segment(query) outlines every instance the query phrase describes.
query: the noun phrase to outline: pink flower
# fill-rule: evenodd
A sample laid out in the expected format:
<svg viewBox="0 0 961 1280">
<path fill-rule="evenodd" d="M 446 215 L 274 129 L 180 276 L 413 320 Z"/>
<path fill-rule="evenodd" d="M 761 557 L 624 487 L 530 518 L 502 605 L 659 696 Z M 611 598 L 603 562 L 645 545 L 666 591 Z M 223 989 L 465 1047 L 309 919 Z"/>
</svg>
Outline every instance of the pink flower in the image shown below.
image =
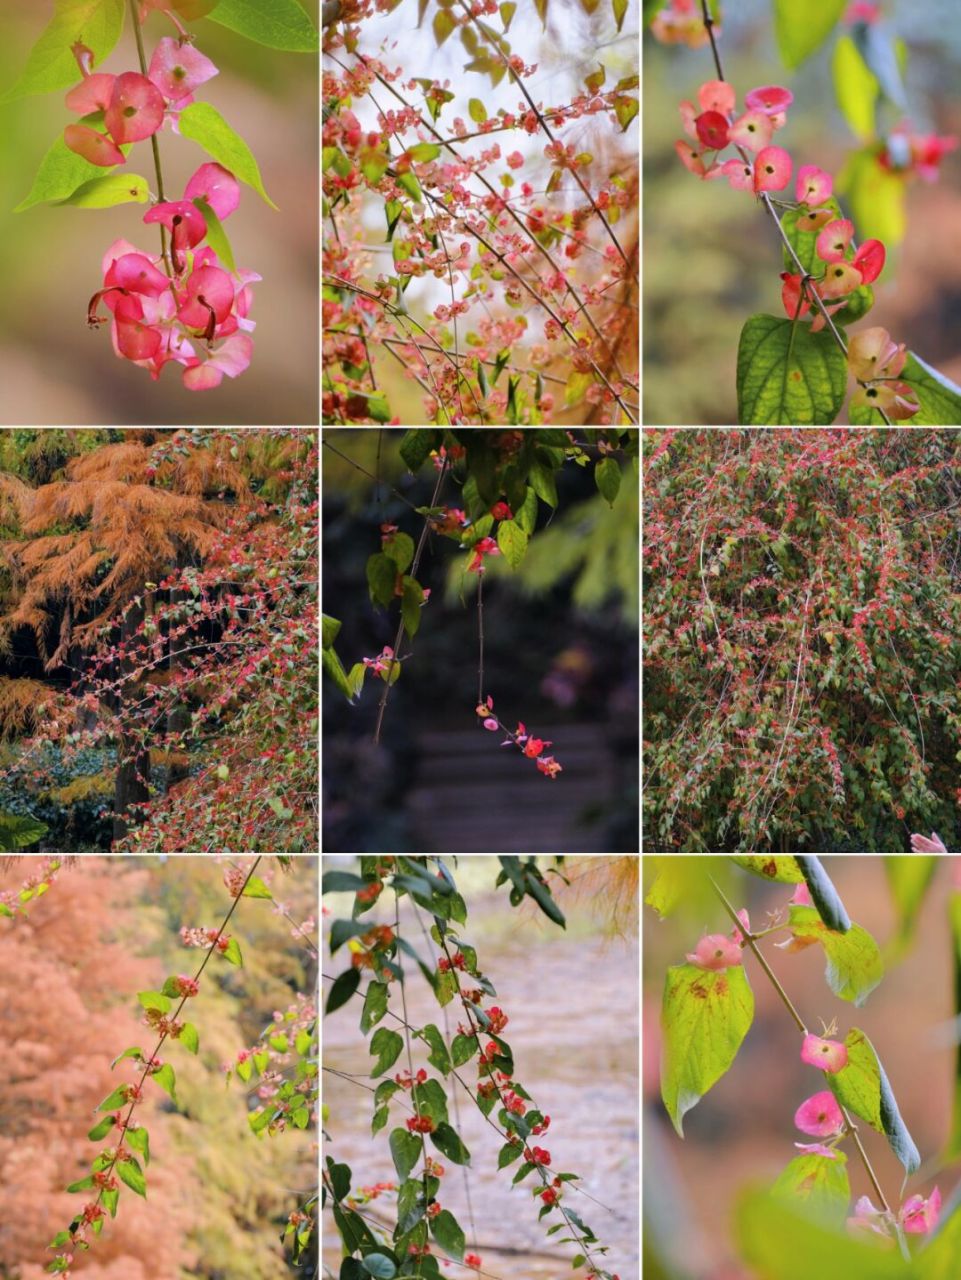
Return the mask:
<svg viewBox="0 0 961 1280">
<path fill-rule="evenodd" d="M 524 162 L 524 158 L 523 154 L 516 150 L 506 157 L 506 162 L 511 169 L 517 169 L 523 166 Z"/>
<path fill-rule="evenodd" d="M 167 100 L 175 102 L 190 95 L 201 85 L 218 74 L 218 69 L 213 62 L 198 51 L 189 42 L 182 42 L 171 37 L 163 37 L 158 43 L 149 67 L 149 78 Z"/>
<path fill-rule="evenodd" d="M 83 116 L 100 111 L 105 112 L 110 102 L 116 77 L 111 74 L 97 73 L 86 76 L 79 85 L 68 92 L 65 99 L 65 103 L 68 109 L 78 115 Z"/>
<path fill-rule="evenodd" d="M 795 1114 L 794 1121 L 797 1128 L 803 1132 L 818 1137 L 826 1137 L 839 1133 L 844 1125 L 844 1119 L 839 1106 L 832 1092 L 825 1090 L 810 1097 L 799 1107 Z"/>
<path fill-rule="evenodd" d="M 745 96 L 745 104 L 749 110 L 758 110 L 770 115 L 781 114 L 793 103 L 793 94 L 790 90 L 777 86 L 766 86 L 751 90 Z"/>
<path fill-rule="evenodd" d="M 734 88 L 729 82 L 721 80 L 714 80 L 703 83 L 698 90 L 698 100 L 703 112 L 717 112 L 726 116 L 734 111 L 736 103 L 736 94 Z"/>
<path fill-rule="evenodd" d="M 143 220 L 146 224 L 161 223 L 171 234 L 171 255 L 174 271 L 179 274 L 185 267 L 185 252 L 200 243 L 208 233 L 205 218 L 192 202 L 187 200 L 159 202 L 145 214 Z"/>
<path fill-rule="evenodd" d="M 742 963 L 742 949 L 732 940 L 720 934 L 702 936 L 693 953 L 686 953 L 686 958 L 689 963 L 706 970 L 722 970 Z"/>
<path fill-rule="evenodd" d="M 903 370 L 907 357 L 905 344 L 895 344 L 884 327 L 876 326 L 859 332 L 851 338 L 849 345 L 849 369 L 855 378 L 866 381 L 877 378 L 896 378 Z M 939 849 L 919 851 L 945 851 L 942 845 Z"/>
<path fill-rule="evenodd" d="M 489 717 L 483 721 L 483 727 L 488 730 L 495 731 L 498 729 L 498 720 Z"/>
<path fill-rule="evenodd" d="M 206 163 L 200 166 L 188 182 L 184 192 L 184 200 L 192 202 L 203 198 L 222 222 L 238 207 L 240 199 L 240 186 L 231 172 L 219 164 L 213 163 Z"/>
<path fill-rule="evenodd" d="M 777 146 L 766 146 L 757 155 L 754 168 L 754 190 L 759 193 L 764 191 L 784 189 L 790 181 L 793 163 L 787 151 Z"/>
<path fill-rule="evenodd" d="M 796 197 L 799 202 L 803 202 L 812 208 L 823 204 L 831 197 L 833 189 L 833 181 L 830 175 L 814 165 L 804 165 L 799 169 L 796 182 Z"/>
<path fill-rule="evenodd" d="M 536 763 L 538 770 L 553 780 L 559 772 L 563 771 L 562 766 L 551 756 L 537 757 Z"/>
<path fill-rule="evenodd" d="M 771 117 L 761 111 L 748 111 L 736 120 L 727 133 L 729 141 L 749 151 L 757 152 L 769 145 L 774 130 Z"/>
<path fill-rule="evenodd" d="M 846 255 L 849 244 L 854 232 L 854 224 L 848 219 L 835 219 L 827 224 L 817 237 L 816 248 L 818 256 L 826 263 L 842 262 L 846 260 Z"/>
<path fill-rule="evenodd" d="M 852 261 L 852 266 L 860 272 L 863 285 L 872 283 L 880 274 L 884 266 L 886 255 L 885 247 L 882 242 L 876 239 L 869 239 L 860 245 Z"/>
<path fill-rule="evenodd" d="M 797 885 L 793 894 L 789 901 L 789 905 L 804 906 L 814 906 L 806 882 L 802 882 Z"/>
<path fill-rule="evenodd" d="M 900 1219 L 903 1230 L 908 1233 L 924 1234 L 930 1232 L 937 1224 L 940 1215 L 941 1197 L 939 1188 L 936 1186 L 927 1200 L 918 1195 L 911 1196 L 901 1208 Z"/>
<path fill-rule="evenodd" d="M 707 111 L 696 117 L 695 126 L 698 137 L 704 147 L 709 150 L 720 150 L 728 145 L 729 137 L 728 131 L 729 127 L 726 118 L 718 111 Z"/>
<path fill-rule="evenodd" d="M 848 1051 L 843 1043 L 808 1034 L 804 1038 L 801 1051 L 801 1058 L 803 1062 L 833 1074 L 844 1068 L 848 1059 Z"/>
<path fill-rule="evenodd" d="M 817 1154 L 832 1159 L 836 1159 L 836 1151 L 820 1143 L 805 1144 L 794 1142 L 796 1148 L 807 1154 Z"/>
<path fill-rule="evenodd" d="M 468 572 L 483 572 L 483 559 L 485 555 L 501 555 L 500 550 L 495 540 L 490 537 L 484 537 L 473 546 L 473 558 L 468 566 Z"/>
<path fill-rule="evenodd" d="M 875 1208 L 869 1197 L 861 1196 L 856 1203 L 854 1215 L 847 1218 L 846 1223 L 849 1230 L 854 1234 L 862 1233 L 866 1234 L 875 1233 L 890 1239 L 889 1231 L 887 1225 L 889 1221 L 887 1216 L 882 1210 Z"/>
<path fill-rule="evenodd" d="M 118 146 L 144 140 L 158 131 L 163 122 L 165 107 L 162 95 L 154 84 L 144 75 L 130 72 L 116 76 L 110 101 L 105 112 L 104 121 L 109 133 Z"/>
</svg>

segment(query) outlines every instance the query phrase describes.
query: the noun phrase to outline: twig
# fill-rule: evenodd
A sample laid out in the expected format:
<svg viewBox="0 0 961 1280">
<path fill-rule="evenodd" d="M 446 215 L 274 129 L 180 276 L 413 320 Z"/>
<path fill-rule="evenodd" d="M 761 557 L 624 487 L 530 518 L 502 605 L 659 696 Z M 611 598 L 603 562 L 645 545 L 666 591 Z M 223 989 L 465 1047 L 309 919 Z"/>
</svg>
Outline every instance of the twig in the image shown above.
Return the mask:
<svg viewBox="0 0 961 1280">
<path fill-rule="evenodd" d="M 128 0 L 130 17 L 135 37 L 141 71 L 145 79 L 149 76 L 141 26 L 137 9 L 137 0 Z M 156 131 L 150 138 L 153 156 L 159 203 L 166 200 L 158 139 Z M 173 272 L 168 250 L 166 229 L 162 221 L 159 226 L 164 266 L 168 278 L 173 279 Z"/>
</svg>

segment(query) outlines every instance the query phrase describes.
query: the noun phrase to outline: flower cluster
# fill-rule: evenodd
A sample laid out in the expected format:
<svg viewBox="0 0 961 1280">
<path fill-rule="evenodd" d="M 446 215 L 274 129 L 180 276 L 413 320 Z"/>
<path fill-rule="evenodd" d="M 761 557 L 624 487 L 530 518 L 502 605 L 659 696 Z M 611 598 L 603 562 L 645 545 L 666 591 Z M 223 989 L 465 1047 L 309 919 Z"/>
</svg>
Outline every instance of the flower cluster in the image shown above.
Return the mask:
<svg viewBox="0 0 961 1280">
<path fill-rule="evenodd" d="M 228 949 L 230 944 L 230 934 L 221 934 L 218 939 L 218 931 L 214 929 L 206 929 L 198 927 L 184 927 L 180 929 L 181 940 L 186 947 L 201 947 L 208 948 L 216 942 L 217 950 L 222 953 Z"/>
<path fill-rule="evenodd" d="M 410 1132 L 423 1133 L 429 1133 L 433 1132 L 436 1126 L 434 1121 L 430 1117 L 425 1115 L 411 1117 L 406 1122 L 406 1126 Z"/>
<path fill-rule="evenodd" d="M 860 332 L 851 339 L 848 348 L 848 368 L 861 385 L 850 401 L 852 406 L 884 411 L 890 419 L 897 420 L 911 417 L 920 410 L 920 402 L 915 391 L 908 383 L 897 380 L 908 360 L 905 344 L 895 344 L 886 330 L 881 327 L 873 327 Z"/>
<path fill-rule="evenodd" d="M 793 166 L 789 154 L 782 148 L 771 144 L 772 135 L 785 124 L 787 110 L 794 98 L 789 90 L 776 86 L 759 87 L 745 95 L 746 111 L 735 119 L 736 95 L 732 86 L 723 80 L 711 80 L 701 85 L 697 93 L 700 111 L 688 100 L 679 105 L 685 131 L 698 147 L 682 140 L 674 143 L 678 156 L 690 171 L 703 179 L 726 178 L 733 188 L 758 192 L 784 189 L 790 180 Z M 718 154 L 730 145 L 738 149 L 740 157 L 719 161 Z M 752 162 L 747 156 L 748 151 L 756 156 Z"/>
<path fill-rule="evenodd" d="M 194 979 L 188 975 L 179 975 L 171 981 L 171 985 L 175 990 L 177 995 L 186 998 L 195 997 L 199 991 L 199 983 Z"/>
<path fill-rule="evenodd" d="M 462 971 L 465 970 L 466 962 L 464 955 L 458 950 L 450 960 L 445 957 L 441 957 L 438 961 L 438 971 L 442 973 L 450 971 L 452 967 Z"/>
<path fill-rule="evenodd" d="M 491 714 L 493 710 L 493 698 L 489 694 L 485 701 L 478 704 L 475 709 L 477 715 L 482 718 L 483 727 L 491 731 L 501 730 L 508 735 L 502 746 L 516 745 L 526 757 L 536 760 L 538 770 L 553 780 L 559 772 L 563 771 L 561 765 L 553 757 L 544 754 L 545 750 L 552 745 L 551 739 L 546 741 L 529 734 L 524 723 L 519 721 L 516 731 L 512 732 L 503 725 L 495 715 Z"/>
<path fill-rule="evenodd" d="M 394 1078 L 396 1083 L 405 1089 L 410 1089 L 415 1082 L 419 1084 L 425 1083 L 427 1079 L 427 1073 L 423 1068 L 416 1072 L 416 1077 L 412 1077 L 409 1070 L 396 1074 Z"/>
<path fill-rule="evenodd" d="M 670 0 L 669 6 L 658 11 L 651 22 L 650 31 L 655 38 L 665 44 L 674 44 L 681 43 L 690 48 L 697 48 L 707 43 L 709 37 L 703 19 L 699 0 Z M 720 34 L 720 25 L 715 22 L 714 27 L 716 36 Z"/>
<path fill-rule="evenodd" d="M 233 174 L 217 163 L 205 163 L 191 177 L 180 201 L 158 200 L 142 219 L 147 224 L 159 224 L 170 237 L 170 248 L 154 259 L 123 238 L 114 241 L 102 259 L 102 284 L 88 305 L 88 324 L 94 328 L 109 320 L 115 354 L 145 369 L 157 380 L 168 362 L 182 365 L 184 386 L 193 391 L 218 387 L 225 376 L 236 377 L 248 367 L 252 356 L 251 285 L 261 278 L 257 273 L 222 263 L 211 244 L 198 248 L 213 230 L 222 241 L 220 225 L 239 206 L 240 186 Z M 68 125 L 63 133 L 66 146 L 92 164 L 109 169 L 126 162 L 129 146 L 153 137 L 167 121 L 176 129 L 179 112 L 193 103 L 193 92 L 219 71 L 185 36 L 160 39 L 146 75 L 131 71 L 117 75 L 92 72 L 93 52 L 79 41 L 72 47 L 83 79 L 66 97 L 67 108 L 82 118 L 82 122 Z M 90 123 L 102 118 L 105 133 Z M 99 313 L 101 302 L 110 315 Z"/>
</svg>

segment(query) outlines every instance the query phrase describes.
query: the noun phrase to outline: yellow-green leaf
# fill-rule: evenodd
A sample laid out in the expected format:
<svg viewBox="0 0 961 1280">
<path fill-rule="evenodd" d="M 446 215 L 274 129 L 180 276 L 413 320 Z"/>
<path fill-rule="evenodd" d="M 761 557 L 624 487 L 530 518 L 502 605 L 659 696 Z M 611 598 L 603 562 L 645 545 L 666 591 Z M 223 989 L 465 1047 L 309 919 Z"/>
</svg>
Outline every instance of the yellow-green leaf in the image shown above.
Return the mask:
<svg viewBox="0 0 961 1280">
<path fill-rule="evenodd" d="M 277 208 L 265 189 L 258 164 L 248 145 L 231 127 L 215 108 L 206 102 L 196 102 L 182 109 L 180 116 L 180 131 L 182 135 L 196 142 L 217 162 L 227 169 L 239 180 L 252 187 L 273 209 Z"/>
<path fill-rule="evenodd" d="M 470 117 L 475 123 L 481 124 L 485 123 L 488 118 L 488 114 L 484 103 L 479 99 L 475 98 L 471 98 L 468 105 L 468 109 Z"/>
</svg>

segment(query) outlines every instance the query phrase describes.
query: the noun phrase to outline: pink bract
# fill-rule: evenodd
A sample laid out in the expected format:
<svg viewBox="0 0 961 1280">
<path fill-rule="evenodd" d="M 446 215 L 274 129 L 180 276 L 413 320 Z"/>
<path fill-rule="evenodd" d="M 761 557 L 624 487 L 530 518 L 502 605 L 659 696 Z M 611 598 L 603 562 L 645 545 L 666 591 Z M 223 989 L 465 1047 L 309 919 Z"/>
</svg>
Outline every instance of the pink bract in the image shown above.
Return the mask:
<svg viewBox="0 0 961 1280">
<path fill-rule="evenodd" d="M 185 369 L 183 379 L 185 387 L 191 390 L 200 390 L 211 389 L 220 385 L 224 376 L 235 378 L 245 371 L 249 365 L 252 357 L 253 345 L 252 340 L 245 334 L 237 333 L 226 340 L 214 355 L 203 364 L 199 363 Z"/>
<path fill-rule="evenodd" d="M 783 113 L 793 102 L 793 93 L 789 90 L 779 86 L 765 86 L 749 91 L 745 96 L 745 105 L 751 110 L 756 110 L 771 114 Z"/>
<path fill-rule="evenodd" d="M 237 209 L 240 201 L 240 185 L 230 171 L 216 163 L 205 163 L 193 174 L 184 191 L 184 200 L 190 202 L 203 198 L 222 222 Z"/>
<path fill-rule="evenodd" d="M 816 248 L 817 254 L 826 263 L 841 262 L 845 260 L 847 248 L 854 233 L 854 225 L 850 220 L 842 219 L 835 219 L 827 224 L 817 237 Z"/>
<path fill-rule="evenodd" d="M 686 958 L 688 962 L 700 968 L 710 970 L 720 970 L 743 963 L 741 948 L 732 940 L 721 934 L 715 935 L 706 935 L 700 939 L 693 953 L 687 953 Z"/>
<path fill-rule="evenodd" d="M 840 1132 L 844 1125 L 844 1119 L 834 1094 L 829 1089 L 818 1093 L 805 1100 L 795 1113 L 794 1121 L 797 1128 L 804 1133 L 818 1137 L 832 1136 Z"/>
<path fill-rule="evenodd" d="M 107 130 L 118 145 L 141 141 L 153 135 L 162 126 L 165 107 L 162 95 L 151 81 L 138 73 L 125 73 L 116 77 L 111 98 L 104 117 Z"/>
<path fill-rule="evenodd" d="M 754 169 L 754 191 L 759 192 L 784 189 L 790 181 L 793 165 L 791 158 L 787 151 L 777 146 L 769 146 L 762 149 L 756 157 Z"/>
<path fill-rule="evenodd" d="M 858 332 L 850 339 L 848 354 L 849 369 L 856 378 L 866 381 L 876 378 L 896 378 L 902 371 L 907 359 L 906 345 L 892 342 L 887 330 L 878 325 Z"/>
<path fill-rule="evenodd" d="M 172 37 L 164 37 L 159 41 L 152 57 L 148 73 L 149 78 L 168 100 L 176 102 L 192 93 L 201 85 L 220 73 L 216 65 L 187 42 L 182 42 Z"/>
<path fill-rule="evenodd" d="M 707 172 L 699 152 L 688 143 L 679 139 L 674 145 L 679 158 L 689 171 L 700 177 L 705 177 Z"/>
<path fill-rule="evenodd" d="M 940 1215 L 941 1199 L 940 1189 L 936 1186 L 927 1200 L 918 1195 L 912 1195 L 902 1206 L 900 1217 L 902 1226 L 905 1232 L 922 1234 L 930 1232 L 937 1224 Z"/>
<path fill-rule="evenodd" d="M 113 286 L 157 298 L 171 286 L 167 276 L 155 266 L 147 256 L 139 253 L 129 253 L 121 256 L 114 261 L 105 275 L 104 284 L 108 287 Z"/>
<path fill-rule="evenodd" d="M 876 239 L 871 239 L 864 242 L 858 249 L 852 261 L 852 265 L 861 272 L 862 283 L 871 283 L 880 275 L 885 263 L 886 255 L 884 244 Z"/>
<path fill-rule="evenodd" d="M 753 152 L 759 151 L 770 143 L 773 132 L 773 126 L 769 116 L 759 111 L 747 111 L 729 128 L 728 137 L 731 142 Z"/>
<path fill-rule="evenodd" d="M 804 1038 L 801 1050 L 801 1060 L 832 1074 L 842 1070 L 847 1063 L 848 1053 L 846 1046 L 842 1043 L 808 1034 Z"/>
<path fill-rule="evenodd" d="M 213 266 L 204 266 L 193 271 L 189 279 L 179 310 L 180 319 L 191 328 L 206 330 L 211 321 L 216 325 L 222 324 L 230 314 L 234 301 L 234 288 L 229 274 L 221 268 Z"/>
<path fill-rule="evenodd" d="M 696 118 L 695 123 L 698 138 L 706 149 L 715 151 L 723 149 L 728 143 L 728 123 L 726 119 L 721 113 L 712 110 L 704 112 Z"/>
<path fill-rule="evenodd" d="M 815 1143 L 807 1144 L 795 1142 L 794 1144 L 796 1148 L 808 1154 L 817 1154 L 832 1159 L 836 1159 L 836 1151 L 820 1143 Z"/>
<path fill-rule="evenodd" d="M 831 197 L 833 190 L 833 181 L 830 175 L 814 165 L 804 165 L 798 171 L 796 182 L 796 197 L 799 202 L 803 202 L 812 208 L 823 204 Z"/>
<path fill-rule="evenodd" d="M 736 103 L 736 94 L 732 85 L 725 81 L 713 80 L 703 83 L 698 90 L 698 100 L 703 112 L 714 111 L 727 115 L 734 111 Z"/>
<path fill-rule="evenodd" d="M 73 124 L 67 126 L 64 131 L 64 142 L 68 149 L 95 165 L 103 167 L 111 167 L 125 163 L 125 155 L 110 138 L 85 125 Z"/>
<path fill-rule="evenodd" d="M 802 882 L 797 885 L 793 894 L 789 901 L 789 905 L 808 906 L 813 905 L 810 893 L 806 883 Z"/>
<path fill-rule="evenodd" d="M 65 99 L 67 109 L 79 115 L 86 115 L 99 111 L 105 111 L 110 103 L 116 77 L 110 74 L 99 73 L 86 76 L 78 86 L 68 92 Z"/>
<path fill-rule="evenodd" d="M 825 300 L 833 300 L 847 296 L 860 286 L 862 279 L 860 272 L 849 263 L 842 261 L 836 261 L 828 264 L 824 280 L 818 283 L 816 287 L 819 295 Z"/>
</svg>

